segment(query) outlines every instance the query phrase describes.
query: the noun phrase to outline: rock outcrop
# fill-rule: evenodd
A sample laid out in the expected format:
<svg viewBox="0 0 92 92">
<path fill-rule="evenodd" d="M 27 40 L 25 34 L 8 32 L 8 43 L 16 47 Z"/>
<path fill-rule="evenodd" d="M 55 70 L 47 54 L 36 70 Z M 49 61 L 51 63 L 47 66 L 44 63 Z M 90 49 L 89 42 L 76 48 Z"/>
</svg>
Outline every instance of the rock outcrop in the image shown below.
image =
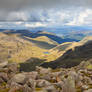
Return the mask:
<svg viewBox="0 0 92 92">
<path fill-rule="evenodd" d="M 48 68 L 36 67 L 36 70 L 31 72 L 20 72 L 19 69 L 18 65 L 15 63 L 10 63 L 12 64 L 8 64 L 2 68 L 1 66 L 0 69 L 0 92 L 91 92 L 92 90 L 92 70 L 91 66 L 90 68 L 85 67 L 85 65 L 86 64 L 82 63 L 78 66 L 66 69 L 62 68 L 54 69 L 55 70 Z"/>
</svg>

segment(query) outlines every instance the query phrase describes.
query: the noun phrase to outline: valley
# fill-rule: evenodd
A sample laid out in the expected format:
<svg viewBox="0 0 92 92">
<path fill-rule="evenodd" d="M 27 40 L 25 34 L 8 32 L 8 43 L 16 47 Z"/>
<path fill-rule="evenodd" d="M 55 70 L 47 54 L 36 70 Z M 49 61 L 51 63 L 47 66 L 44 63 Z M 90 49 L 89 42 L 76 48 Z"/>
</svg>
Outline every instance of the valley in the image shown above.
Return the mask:
<svg viewBox="0 0 92 92">
<path fill-rule="evenodd" d="M 92 73 L 92 36 L 87 36 L 85 37 L 81 40 L 77 41 L 64 38 L 61 37 L 54 34 L 50 32 L 42 31 L 33 32 L 26 30 L 4 30 L 0 32 L 0 92 L 91 92 L 92 90 L 92 79 L 91 81 Z"/>
</svg>

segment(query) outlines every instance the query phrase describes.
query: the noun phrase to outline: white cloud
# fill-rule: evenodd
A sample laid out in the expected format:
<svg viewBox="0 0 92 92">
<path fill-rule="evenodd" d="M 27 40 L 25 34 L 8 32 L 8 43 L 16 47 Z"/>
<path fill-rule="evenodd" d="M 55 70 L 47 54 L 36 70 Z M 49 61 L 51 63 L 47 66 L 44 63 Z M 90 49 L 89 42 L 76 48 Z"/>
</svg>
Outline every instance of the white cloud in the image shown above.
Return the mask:
<svg viewBox="0 0 92 92">
<path fill-rule="evenodd" d="M 23 23 L 24 22 L 18 21 L 20 22 L 15 22 L 16 25 L 19 25 Z"/>
<path fill-rule="evenodd" d="M 92 10 L 91 9 L 87 9 L 83 11 L 79 11 L 81 12 L 76 16 L 73 17 L 73 20 L 66 24 L 69 25 L 92 25 Z"/>
<path fill-rule="evenodd" d="M 28 27 L 45 27 L 46 25 L 47 24 L 43 24 L 39 22 L 35 23 L 25 23 L 25 25 L 23 26 Z"/>
<path fill-rule="evenodd" d="M 38 11 L 38 10 L 27 12 L 28 11 L 24 12 L 26 11 L 17 12 L 13 12 L 8 15 L 7 19 L 7 21 L 9 17 L 11 19 L 9 20 L 14 20 L 14 19 L 17 21 L 13 22 L 9 22 L 5 23 L 7 22 L 3 23 L 5 22 L 0 23 L 2 25 L 8 27 L 18 27 L 22 28 L 21 27 L 25 28 L 38 27 L 55 26 L 53 27 L 57 26 L 68 25 L 73 25 L 77 26 L 82 25 L 91 25 L 92 27 L 92 9 L 87 8 L 83 8 L 79 7 L 78 9 L 77 7 L 75 11 L 75 8 L 65 9 L 60 9 L 62 10 L 56 9 L 45 10 L 45 11 L 41 9 L 41 10 Z"/>
</svg>

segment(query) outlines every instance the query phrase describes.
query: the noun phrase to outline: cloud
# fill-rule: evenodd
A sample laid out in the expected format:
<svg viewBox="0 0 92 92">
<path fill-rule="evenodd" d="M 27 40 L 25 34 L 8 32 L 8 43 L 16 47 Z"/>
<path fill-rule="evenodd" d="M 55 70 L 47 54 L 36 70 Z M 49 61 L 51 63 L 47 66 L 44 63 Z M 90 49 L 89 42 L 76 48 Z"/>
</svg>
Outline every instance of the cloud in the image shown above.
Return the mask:
<svg viewBox="0 0 92 92">
<path fill-rule="evenodd" d="M 7 17 L 6 16 L 6 21 L 10 20 L 8 21 L 15 21 L 13 20 L 18 21 L 28 21 L 29 17 L 29 14 L 25 13 L 27 12 L 23 12 L 19 11 L 21 12 L 13 12 L 9 13 Z"/>
<path fill-rule="evenodd" d="M 40 16 L 41 16 L 38 12 L 37 14 L 38 14 L 38 18 L 34 16 L 37 16 L 33 14 L 36 14 L 34 11 L 37 10 L 39 13 L 41 10 L 39 9 L 44 9 L 42 10 L 47 12 L 47 10 L 54 9 L 60 10 L 61 9 L 68 9 L 73 7 L 74 8 L 75 6 L 75 11 L 77 7 L 92 8 L 92 0 L 0 0 L 0 20 L 4 21 L 8 20 L 6 21 L 12 21 L 10 20 L 16 21 L 16 19 L 16 18 L 20 18 L 18 19 L 17 20 L 22 20 L 22 22 L 24 18 L 24 20 L 28 20 L 23 17 L 25 17 L 23 13 L 22 12 L 26 13 L 25 12 L 25 11 L 29 13 L 31 12 L 32 13 L 30 17 L 32 18 L 29 20 L 33 21 L 32 20 L 38 21 Z M 44 20 L 44 17 L 41 19 L 43 19 L 43 20 L 40 21 L 43 21 Z M 46 15 L 46 13 L 43 14 L 45 14 L 44 16 Z M 21 12 L 20 14 L 18 13 Z M 7 17 L 8 14 L 8 19 Z M 15 15 L 14 17 L 12 16 Z M 17 17 L 15 17 L 16 15 Z"/>
<path fill-rule="evenodd" d="M 8 27 L 23 28 L 41 27 L 47 27 L 45 26 L 50 27 L 60 26 L 67 25 L 77 25 L 75 26 L 88 25 L 86 26 L 91 25 L 92 27 L 92 9 L 86 8 L 82 8 L 80 7 L 76 9 L 76 12 L 74 8 L 66 9 L 57 10 L 55 9 L 51 9 L 46 11 L 42 10 L 37 11 L 37 10 L 29 12 L 31 13 L 20 11 L 22 12 L 13 12 L 8 15 L 6 19 L 9 19 L 9 17 L 11 21 L 9 22 L 9 21 L 4 22 L 0 22 L 0 25 L 2 25 L 2 27 L 6 27 L 4 26 Z M 14 21 L 11 20 L 16 20 Z"/>
<path fill-rule="evenodd" d="M 77 16 L 74 16 L 73 20 L 66 24 L 69 25 L 92 25 L 92 10 L 91 9 L 87 9 L 83 11 L 80 12 L 80 14 L 79 12 Z"/>
<path fill-rule="evenodd" d="M 46 27 L 46 24 L 43 24 L 39 22 L 35 23 L 25 23 L 25 25 L 24 26 L 28 28 L 29 27 L 33 27 L 31 28 L 36 27 Z"/>
<path fill-rule="evenodd" d="M 15 10 L 16 10 L 28 8 L 37 8 L 35 7 L 44 8 L 48 8 L 51 7 L 49 8 L 53 7 L 51 8 L 56 7 L 62 7 L 60 6 L 64 7 L 77 6 L 89 7 L 92 6 L 92 0 L 0 0 L 0 9 L 9 10 L 7 11 L 12 10 L 10 11 Z"/>
<path fill-rule="evenodd" d="M 0 0 L 0 24 L 3 25 L 10 27 L 12 25 L 14 27 L 20 26 L 21 27 L 35 27 L 54 26 L 71 25 L 92 25 L 92 0 Z"/>
</svg>

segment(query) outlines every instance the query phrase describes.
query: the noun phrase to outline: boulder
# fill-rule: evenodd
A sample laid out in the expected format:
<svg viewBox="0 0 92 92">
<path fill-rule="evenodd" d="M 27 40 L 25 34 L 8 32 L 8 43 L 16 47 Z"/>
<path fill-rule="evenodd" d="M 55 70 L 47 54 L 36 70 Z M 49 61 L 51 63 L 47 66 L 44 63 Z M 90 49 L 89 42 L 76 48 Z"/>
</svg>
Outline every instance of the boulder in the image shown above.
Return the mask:
<svg viewBox="0 0 92 92">
<path fill-rule="evenodd" d="M 68 78 L 64 80 L 63 84 L 62 85 L 62 92 L 76 92 L 75 83 L 75 81 L 72 76 L 68 76 Z"/>
<path fill-rule="evenodd" d="M 2 68 L 6 66 L 7 66 L 8 62 L 9 61 L 4 61 L 0 62 L 0 68 Z"/>
<path fill-rule="evenodd" d="M 0 78 L 5 82 L 7 82 L 9 78 L 8 79 L 7 73 L 1 72 L 0 73 Z"/>
<path fill-rule="evenodd" d="M 51 84 L 51 83 L 43 79 L 40 79 L 36 81 L 36 85 L 37 87 L 41 87 L 50 86 Z"/>
<path fill-rule="evenodd" d="M 85 92 L 92 92 L 92 89 L 87 89 L 89 90 L 82 91 Z"/>
<path fill-rule="evenodd" d="M 13 92 L 22 91 L 23 87 L 20 85 L 14 82 L 12 82 L 10 86 L 9 84 L 10 89 L 9 92 Z"/>
<path fill-rule="evenodd" d="M 15 73 L 19 72 L 18 65 L 17 63 L 11 63 L 7 65 L 7 66 L 9 73 L 11 72 Z"/>
<path fill-rule="evenodd" d="M 0 80 L 0 84 L 4 83 L 4 81 L 1 77 Z"/>
<path fill-rule="evenodd" d="M 38 67 L 37 65 L 36 70 L 37 72 L 41 74 L 48 74 L 52 71 L 51 70 L 50 68 L 45 69 L 47 68 Z"/>
<path fill-rule="evenodd" d="M 36 81 L 30 78 L 26 83 L 31 89 L 33 92 L 35 89 L 36 85 Z"/>
<path fill-rule="evenodd" d="M 23 73 L 18 73 L 20 74 L 16 74 L 9 82 L 10 83 L 14 82 L 20 84 L 25 84 L 26 82 L 26 75 Z"/>
<path fill-rule="evenodd" d="M 47 86 L 45 87 L 43 92 L 58 92 L 54 86 L 52 84 L 51 86 Z"/>
<path fill-rule="evenodd" d="M 34 80 L 38 77 L 38 72 L 28 72 L 26 73 L 25 71 L 25 77 L 26 75 L 27 79 L 31 79 L 30 78 Z"/>
<path fill-rule="evenodd" d="M 26 83 L 23 87 L 23 92 L 34 92 L 33 89 L 31 89 Z"/>
</svg>

